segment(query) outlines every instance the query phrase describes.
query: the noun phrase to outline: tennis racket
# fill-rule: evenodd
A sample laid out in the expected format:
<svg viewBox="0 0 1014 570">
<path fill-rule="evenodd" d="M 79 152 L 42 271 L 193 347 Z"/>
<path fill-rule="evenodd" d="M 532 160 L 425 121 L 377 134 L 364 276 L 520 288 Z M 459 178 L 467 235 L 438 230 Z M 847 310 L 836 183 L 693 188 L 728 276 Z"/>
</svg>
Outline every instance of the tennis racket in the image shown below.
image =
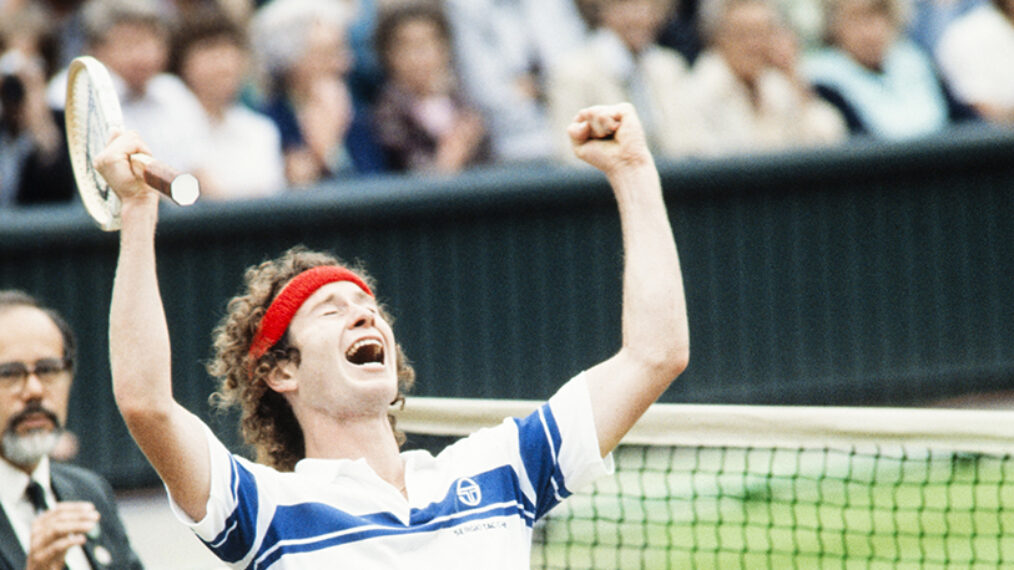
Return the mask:
<svg viewBox="0 0 1014 570">
<path fill-rule="evenodd" d="M 94 166 L 94 159 L 106 146 L 112 129 L 124 127 L 119 100 L 108 71 L 101 62 L 91 56 L 82 56 L 73 60 L 69 68 L 65 114 L 68 148 L 78 192 L 87 211 L 104 231 L 115 231 L 121 227 L 121 201 Z M 199 184 L 193 175 L 179 173 L 167 165 L 146 154 L 136 153 L 130 156 L 134 168 L 143 170 L 145 182 L 182 206 L 193 204 L 199 196 Z"/>
</svg>

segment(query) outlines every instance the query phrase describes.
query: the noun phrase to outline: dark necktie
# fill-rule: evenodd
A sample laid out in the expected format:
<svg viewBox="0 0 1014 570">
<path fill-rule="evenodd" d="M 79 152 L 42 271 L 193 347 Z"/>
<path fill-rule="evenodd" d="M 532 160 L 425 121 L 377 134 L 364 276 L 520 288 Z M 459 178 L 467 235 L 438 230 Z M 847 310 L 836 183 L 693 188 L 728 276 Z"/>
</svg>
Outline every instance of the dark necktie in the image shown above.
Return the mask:
<svg viewBox="0 0 1014 570">
<path fill-rule="evenodd" d="M 37 515 L 49 509 L 44 490 L 41 484 L 34 480 L 31 480 L 26 489 L 26 495 L 33 506 Z M 64 566 L 64 570 L 66 570 L 67 566 Z"/>
<path fill-rule="evenodd" d="M 31 480 L 26 489 L 26 494 L 29 500 L 32 504 L 37 514 L 49 509 L 46 501 L 44 489 L 42 487 L 37 481 Z"/>
</svg>

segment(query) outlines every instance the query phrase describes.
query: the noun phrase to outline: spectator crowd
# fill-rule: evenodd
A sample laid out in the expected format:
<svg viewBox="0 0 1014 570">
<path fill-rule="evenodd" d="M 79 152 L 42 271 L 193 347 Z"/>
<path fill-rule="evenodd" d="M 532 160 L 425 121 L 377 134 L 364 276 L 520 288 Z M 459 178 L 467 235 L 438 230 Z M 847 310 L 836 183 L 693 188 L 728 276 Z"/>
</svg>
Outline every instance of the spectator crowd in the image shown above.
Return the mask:
<svg viewBox="0 0 1014 570">
<path fill-rule="evenodd" d="M 388 172 L 452 174 L 477 165 L 564 162 L 570 155 L 563 128 L 581 107 L 629 100 L 639 111 L 653 152 L 664 158 L 703 157 L 838 144 L 854 136 L 897 141 L 937 134 L 960 122 L 1014 127 L 1014 0 L 682 0 L 454 0 L 0 0 L 0 208 L 67 201 L 75 194 L 63 129 L 67 66 L 76 55 L 89 54 L 104 62 L 112 73 L 127 126 L 140 132 L 157 157 L 200 178 L 205 200 L 255 198 L 303 188 L 325 181 Z"/>
</svg>

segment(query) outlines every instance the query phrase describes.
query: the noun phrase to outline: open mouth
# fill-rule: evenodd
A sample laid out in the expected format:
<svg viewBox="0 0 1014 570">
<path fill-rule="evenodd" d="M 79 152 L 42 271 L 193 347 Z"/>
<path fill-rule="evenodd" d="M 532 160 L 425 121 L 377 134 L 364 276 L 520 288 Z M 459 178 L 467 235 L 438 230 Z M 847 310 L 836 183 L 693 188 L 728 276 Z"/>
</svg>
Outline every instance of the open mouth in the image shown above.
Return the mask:
<svg viewBox="0 0 1014 570">
<path fill-rule="evenodd" d="M 372 364 L 383 364 L 385 353 L 383 344 L 378 339 L 372 338 L 366 338 L 360 340 L 355 343 L 347 350 L 345 355 L 347 360 L 354 365 L 361 366 Z"/>
</svg>

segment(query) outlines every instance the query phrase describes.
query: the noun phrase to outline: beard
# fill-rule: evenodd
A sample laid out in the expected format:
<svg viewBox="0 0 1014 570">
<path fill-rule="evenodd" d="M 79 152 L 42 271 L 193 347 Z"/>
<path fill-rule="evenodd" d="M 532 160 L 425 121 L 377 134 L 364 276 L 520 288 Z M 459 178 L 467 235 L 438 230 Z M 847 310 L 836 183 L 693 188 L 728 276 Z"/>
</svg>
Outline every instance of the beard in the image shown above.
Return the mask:
<svg viewBox="0 0 1014 570">
<path fill-rule="evenodd" d="M 58 443 L 63 430 L 56 415 L 37 403 L 31 403 L 21 412 L 11 418 L 3 433 L 2 440 L 2 455 L 11 463 L 20 467 L 31 467 L 35 465 L 44 457 L 49 455 Z M 38 429 L 30 430 L 24 434 L 17 433 L 17 427 L 28 415 L 40 413 L 44 415 L 55 425 L 54 429 Z"/>
</svg>

